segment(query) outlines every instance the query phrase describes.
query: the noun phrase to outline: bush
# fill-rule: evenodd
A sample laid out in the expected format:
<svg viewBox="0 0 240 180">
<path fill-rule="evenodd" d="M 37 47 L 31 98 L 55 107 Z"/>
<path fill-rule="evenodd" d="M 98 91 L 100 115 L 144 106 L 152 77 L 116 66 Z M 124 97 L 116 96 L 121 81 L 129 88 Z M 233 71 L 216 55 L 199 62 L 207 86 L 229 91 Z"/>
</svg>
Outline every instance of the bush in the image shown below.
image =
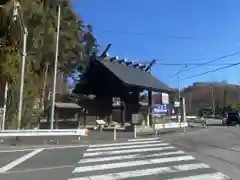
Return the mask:
<svg viewBox="0 0 240 180">
<path fill-rule="evenodd" d="M 38 126 L 40 122 L 40 118 L 42 111 L 43 110 L 37 109 L 30 109 L 24 114 L 24 118 L 23 116 L 22 121 L 21 128 L 25 128 L 30 129 L 34 128 Z"/>
</svg>

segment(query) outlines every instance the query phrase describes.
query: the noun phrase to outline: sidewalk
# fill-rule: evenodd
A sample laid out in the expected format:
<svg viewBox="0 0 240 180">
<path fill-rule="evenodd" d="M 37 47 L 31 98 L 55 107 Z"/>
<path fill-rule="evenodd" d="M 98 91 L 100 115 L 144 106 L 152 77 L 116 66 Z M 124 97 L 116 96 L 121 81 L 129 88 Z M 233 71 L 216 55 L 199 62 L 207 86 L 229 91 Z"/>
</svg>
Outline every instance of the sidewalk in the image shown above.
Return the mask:
<svg viewBox="0 0 240 180">
<path fill-rule="evenodd" d="M 49 138 L 51 137 L 20 137 L 17 141 L 15 137 L 7 138 L 5 138 L 3 142 L 0 142 L 0 147 L 9 146 L 26 146 L 47 145 L 83 145 L 101 143 L 109 142 L 114 142 L 114 135 L 113 131 L 109 130 L 110 131 L 102 131 L 102 132 L 94 130 L 89 130 L 88 136 L 81 136 L 79 141 L 78 137 L 74 136 L 56 136 Z M 118 131 L 116 133 L 116 138 L 115 142 L 124 141 L 134 138 L 134 132 L 130 132 Z M 179 133 L 183 132 L 183 128 L 176 128 L 172 129 L 163 129 L 159 131 L 158 136 L 169 133 Z M 137 138 L 155 137 L 156 136 L 155 132 L 151 131 L 138 132 L 137 134 Z M 48 141 L 51 139 L 53 141 Z"/>
<path fill-rule="evenodd" d="M 17 141 L 15 137 L 8 138 L 4 138 L 2 143 L 0 141 L 0 146 L 13 146 L 30 145 L 34 145 L 55 144 L 63 145 L 76 144 L 86 144 L 102 142 L 114 141 L 114 127 L 104 127 L 102 132 L 98 131 L 99 130 L 94 130 L 93 125 L 92 127 L 88 127 L 89 131 L 88 136 L 81 136 L 79 141 L 79 137 L 73 136 L 56 136 L 49 138 L 51 137 L 20 137 L 18 141 Z M 125 129 L 124 127 L 119 127 L 119 125 L 116 129 L 116 140 L 119 141 L 123 141 L 129 139 L 134 138 L 134 135 L 133 128 L 129 128 Z M 137 126 L 137 137 L 156 136 L 156 134 L 153 128 L 151 127 Z M 185 130 L 182 128 L 163 128 L 158 130 L 158 135 L 160 135 L 170 133 L 181 133 Z M 177 122 L 173 120 L 165 121 L 165 122 L 169 123 L 173 122 L 175 123 Z M 185 127 L 186 131 L 189 131 L 190 128 Z M 195 123 L 200 127 L 201 123 Z M 192 123 L 190 123 L 190 127 L 193 127 Z M 49 139 L 53 140 L 50 143 Z M 204 121 L 199 121 L 202 122 Z"/>
</svg>

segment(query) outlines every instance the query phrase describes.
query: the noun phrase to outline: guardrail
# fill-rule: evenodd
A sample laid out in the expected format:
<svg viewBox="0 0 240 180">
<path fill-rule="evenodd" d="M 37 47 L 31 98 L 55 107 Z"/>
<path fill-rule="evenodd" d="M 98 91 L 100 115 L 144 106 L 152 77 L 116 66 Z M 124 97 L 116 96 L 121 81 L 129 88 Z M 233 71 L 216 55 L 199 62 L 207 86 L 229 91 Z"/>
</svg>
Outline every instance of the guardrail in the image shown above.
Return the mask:
<svg viewBox="0 0 240 180">
<path fill-rule="evenodd" d="M 188 119 L 196 119 L 198 117 L 196 116 L 185 116 L 187 120 Z M 175 119 L 173 118 L 177 118 L 177 116 L 170 116 L 170 118 Z M 181 117 L 180 115 L 179 117 Z"/>
<path fill-rule="evenodd" d="M 167 128 L 177 128 L 188 127 L 188 123 L 186 122 L 183 122 L 179 123 L 170 123 L 160 124 L 156 124 L 154 125 L 154 129 L 157 130 Z"/>
<path fill-rule="evenodd" d="M 0 131 L 0 137 L 18 137 L 35 136 L 88 136 L 88 130 L 86 129 L 55 129 L 51 130 L 45 129 L 41 129 L 43 130 L 4 130 Z"/>
<path fill-rule="evenodd" d="M 136 138 L 138 132 L 139 133 L 155 133 L 156 136 L 160 130 L 165 129 L 183 128 L 184 128 L 184 132 L 185 132 L 185 128 L 188 127 L 188 122 L 174 123 L 170 122 L 172 123 L 157 123 L 153 125 L 153 127 L 140 126 L 136 126 L 135 124 L 134 129 L 134 138 Z"/>
</svg>

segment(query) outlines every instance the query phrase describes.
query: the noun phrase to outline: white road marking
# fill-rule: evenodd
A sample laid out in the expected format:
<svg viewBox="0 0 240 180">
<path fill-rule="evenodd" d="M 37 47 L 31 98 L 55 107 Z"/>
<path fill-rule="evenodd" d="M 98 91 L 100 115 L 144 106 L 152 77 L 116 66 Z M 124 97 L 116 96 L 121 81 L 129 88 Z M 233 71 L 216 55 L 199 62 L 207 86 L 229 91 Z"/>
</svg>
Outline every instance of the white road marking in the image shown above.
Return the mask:
<svg viewBox="0 0 240 180">
<path fill-rule="evenodd" d="M 35 149 L 10 149 L 12 150 L 8 149 L 10 150 L 0 150 L 0 153 L 6 153 L 17 152 L 21 152 L 30 151 L 37 150 Z"/>
<path fill-rule="evenodd" d="M 139 138 L 137 139 L 129 139 L 128 141 L 132 142 L 137 141 L 144 141 L 157 140 L 161 140 L 158 138 Z"/>
<path fill-rule="evenodd" d="M 21 157 L 4 166 L 0 168 L 0 173 L 3 173 L 9 170 L 22 163 L 28 159 L 43 151 L 44 149 L 42 148 L 40 149 L 38 149 Z"/>
<path fill-rule="evenodd" d="M 92 148 L 96 147 L 97 148 L 102 147 L 115 146 L 130 145 L 145 144 L 157 143 L 161 143 L 165 141 L 161 141 L 159 140 L 157 141 L 152 141 L 138 142 L 131 142 L 117 143 L 103 144 L 90 145 L 89 147 Z"/>
<path fill-rule="evenodd" d="M 196 164 L 177 165 L 175 166 L 163 167 L 148 169 L 139 170 L 122 172 L 116 173 L 112 173 L 108 174 L 91 176 L 87 177 L 83 177 L 68 179 L 69 180 L 87 180 L 86 178 L 88 178 L 88 180 L 114 180 L 121 179 L 139 177 L 151 175 L 155 175 L 159 174 L 170 173 L 186 171 L 194 170 L 199 169 L 203 169 L 210 168 L 209 166 L 203 163 L 194 163 Z"/>
<path fill-rule="evenodd" d="M 124 160 L 138 158 L 156 157 L 162 156 L 173 155 L 181 155 L 186 153 L 182 151 L 175 151 L 173 152 L 156 153 L 152 154 L 146 155 L 139 154 L 141 153 L 137 154 L 130 155 L 118 156 L 120 155 L 116 156 L 104 157 L 92 158 L 82 159 L 78 162 L 81 164 L 83 163 L 98 162 L 102 162 L 114 160 Z"/>
<path fill-rule="evenodd" d="M 168 146 L 171 144 L 167 143 L 161 143 L 157 144 L 155 143 L 153 144 L 142 144 L 138 145 L 126 146 L 114 147 L 110 147 L 94 148 L 90 148 L 86 150 L 89 152 L 97 151 L 110 150 L 114 150 L 119 149 L 117 150 L 123 149 L 127 149 L 138 148 L 151 147 L 164 146 Z"/>
<path fill-rule="evenodd" d="M 169 179 L 167 180 L 230 180 L 232 179 L 222 173 L 218 172 L 216 173 L 212 173 L 200 175 L 198 175 L 186 177 L 177 178 Z"/>
<path fill-rule="evenodd" d="M 170 176 L 171 180 L 230 180 L 229 177 L 219 172 L 214 173 L 210 173 L 206 170 L 201 173 L 201 175 L 197 174 L 192 176 L 189 172 L 187 176 L 187 171 L 191 171 L 199 169 L 210 169 L 214 171 L 209 165 L 202 163 L 196 163 L 192 160 L 197 160 L 192 156 L 186 155 L 184 151 L 178 150 L 174 147 L 167 143 L 165 143 L 157 138 L 146 138 L 142 139 L 132 139 L 127 142 L 123 143 L 106 144 L 92 145 L 83 156 L 84 158 L 79 161 L 79 167 L 76 167 L 72 173 L 74 174 L 75 178 L 71 178 L 67 180 L 113 180 L 126 179 L 138 177 L 154 176 L 164 174 L 178 173 L 185 172 L 185 176 L 180 174 L 179 178 L 173 178 L 174 176 Z M 159 164 L 164 164 L 167 163 L 176 164 L 163 167 L 158 167 Z M 88 176 L 80 177 L 76 177 L 77 173 L 81 176 L 81 173 L 87 173 L 88 171 Z M 135 170 L 128 170 L 124 171 L 122 168 L 126 169 L 129 167 L 134 167 Z M 118 172 L 114 172 L 110 173 L 106 170 L 112 170 L 117 168 Z M 94 165 L 91 163 L 97 163 L 95 162 L 99 162 L 103 164 Z M 94 175 L 90 172 L 99 172 L 98 175 L 94 173 Z M 170 152 L 164 150 L 169 150 L 172 149 Z M 153 168 L 148 167 L 150 164 Z M 173 158 L 172 155 L 177 155 Z M 104 173 L 101 172 L 105 169 Z M 145 151 L 148 154 L 144 154 Z"/>
<path fill-rule="evenodd" d="M 83 147 L 87 147 L 89 145 L 70 145 L 68 146 L 56 146 L 46 147 L 42 146 L 35 148 L 18 149 L 12 149 L 0 150 L 0 153 L 20 152 L 29 151 L 33 151 L 39 149 L 49 150 L 60 149 L 75 148 Z"/>
<path fill-rule="evenodd" d="M 174 149 L 176 148 L 172 146 L 167 146 L 169 147 L 156 147 L 152 148 L 136 149 L 129 149 L 125 150 L 113 151 L 97 152 L 88 153 L 84 153 L 83 157 L 96 156 L 103 155 L 107 155 L 120 154 L 129 153 L 144 152 L 155 151 L 159 150 L 159 151 L 163 150 Z"/>
<path fill-rule="evenodd" d="M 142 160 L 126 162 L 114 163 L 98 165 L 88 166 L 78 167 L 74 169 L 73 173 L 77 173 L 90 171 L 101 170 L 117 168 L 128 167 L 138 166 L 143 165 L 156 164 L 161 163 L 172 162 L 185 161 L 192 160 L 196 159 L 192 156 L 180 156 L 178 157 L 159 158 L 155 159 Z"/>
</svg>

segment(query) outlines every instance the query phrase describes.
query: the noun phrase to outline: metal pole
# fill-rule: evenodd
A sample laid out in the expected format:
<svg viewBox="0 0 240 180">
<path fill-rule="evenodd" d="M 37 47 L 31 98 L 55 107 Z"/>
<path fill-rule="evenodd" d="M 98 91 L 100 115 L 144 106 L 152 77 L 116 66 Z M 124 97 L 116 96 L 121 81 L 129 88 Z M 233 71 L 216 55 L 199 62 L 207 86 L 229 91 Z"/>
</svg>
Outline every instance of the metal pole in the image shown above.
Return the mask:
<svg viewBox="0 0 240 180">
<path fill-rule="evenodd" d="M 154 116 L 154 127 L 153 127 L 155 131 L 155 135 L 157 136 L 158 134 L 158 130 L 156 128 L 156 124 L 157 118 L 158 117 Z"/>
<path fill-rule="evenodd" d="M 180 103 L 181 105 L 180 100 L 181 98 L 180 89 L 179 76 L 180 70 L 177 74 L 177 81 L 178 95 L 178 103 L 179 101 L 178 113 L 177 117 L 179 124 L 180 122 L 180 110 L 181 106 Z"/>
<path fill-rule="evenodd" d="M 19 103 L 18 108 L 18 114 L 17 119 L 18 123 L 17 125 L 17 129 L 20 129 L 21 127 L 22 108 L 23 98 L 24 79 L 25 71 L 26 52 L 27 39 L 28 33 L 27 28 L 24 28 L 23 44 L 22 51 L 22 55 L 21 68 L 20 85 Z"/>
<path fill-rule="evenodd" d="M 211 85 L 212 99 L 212 111 L 214 116 L 215 114 L 215 101 L 214 98 L 215 100 L 214 95 L 214 90 L 212 85 Z"/>
<path fill-rule="evenodd" d="M 114 135 L 113 139 L 116 140 L 116 127 L 114 125 L 114 128 L 113 137 Z"/>
<path fill-rule="evenodd" d="M 4 108 L 3 115 L 2 126 L 2 130 L 6 129 L 5 128 L 6 113 L 7 98 L 8 96 L 8 83 L 7 80 L 5 86 L 4 99 L 4 103 L 3 110 Z"/>
<path fill-rule="evenodd" d="M 177 73 L 177 81 L 178 95 L 178 101 L 180 106 L 178 110 L 178 121 L 180 124 L 180 118 L 179 114 L 181 110 L 181 101 L 180 103 L 181 99 L 180 84 L 179 75 L 184 69 L 188 67 L 188 65 L 186 65 L 180 69 Z"/>
<path fill-rule="evenodd" d="M 134 138 L 136 138 L 136 125 L 134 125 Z"/>
<path fill-rule="evenodd" d="M 186 131 L 185 127 L 186 121 L 186 111 L 185 98 L 182 98 L 182 110 L 181 117 L 183 126 L 184 134 Z"/>
<path fill-rule="evenodd" d="M 51 120 L 50 118 L 51 124 L 51 129 L 54 129 L 54 121 L 55 107 L 55 103 L 56 87 L 57 70 L 58 63 L 57 65 L 58 61 L 59 47 L 59 37 L 60 25 L 61 11 L 61 7 L 62 6 L 58 5 L 58 18 L 57 25 L 56 42 L 55 57 L 54 68 L 53 85 L 52 95 L 51 112 Z"/>
</svg>

